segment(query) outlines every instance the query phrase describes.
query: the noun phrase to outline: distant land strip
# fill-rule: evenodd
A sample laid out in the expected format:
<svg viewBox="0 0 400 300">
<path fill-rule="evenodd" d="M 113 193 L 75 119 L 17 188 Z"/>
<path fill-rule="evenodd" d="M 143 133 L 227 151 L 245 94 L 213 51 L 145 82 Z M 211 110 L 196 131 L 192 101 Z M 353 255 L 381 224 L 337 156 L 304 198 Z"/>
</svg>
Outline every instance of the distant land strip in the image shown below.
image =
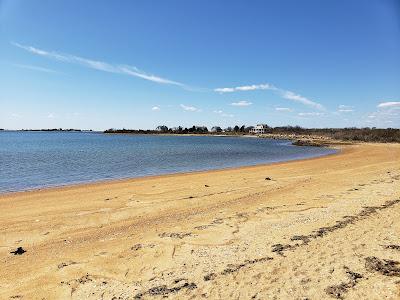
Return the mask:
<svg viewBox="0 0 400 300">
<path fill-rule="evenodd" d="M 346 142 L 369 142 L 392 143 L 400 143 L 400 129 L 389 128 L 385 129 L 365 127 L 367 128 L 304 128 L 297 126 L 269 127 L 269 125 L 263 134 L 254 134 L 257 136 L 265 138 L 294 140 L 294 144 L 301 145 L 320 146 L 326 144 L 331 144 L 332 140 Z M 103 133 L 114 134 L 171 134 L 178 135 L 182 134 L 217 135 L 242 136 L 251 134 L 252 127 L 245 127 L 244 125 L 241 127 L 237 126 L 224 129 L 214 127 L 210 130 L 204 126 L 195 126 L 188 128 L 179 127 L 171 128 L 164 126 L 160 126 L 155 130 L 129 129 L 108 129 Z"/>
<path fill-rule="evenodd" d="M 148 134 L 171 135 L 199 135 L 222 136 L 256 136 L 261 138 L 282 139 L 292 140 L 294 145 L 303 146 L 323 146 L 335 143 L 358 142 L 391 143 L 400 143 L 400 129 L 390 128 L 377 128 L 373 127 L 357 128 L 353 127 L 347 128 L 305 128 L 298 126 L 290 126 L 272 127 L 265 125 L 265 129 L 263 133 L 252 133 L 253 126 L 236 126 L 223 129 L 217 126 L 212 127 L 210 130 L 205 126 L 193 126 L 188 128 L 180 126 L 171 128 L 163 125 L 153 130 L 149 129 L 116 129 L 112 128 L 104 131 L 98 131 L 92 130 L 55 128 L 47 129 L 32 129 L 12 130 L 0 129 L 0 131 L 34 131 L 57 132 L 101 132 L 107 134 Z"/>
</svg>

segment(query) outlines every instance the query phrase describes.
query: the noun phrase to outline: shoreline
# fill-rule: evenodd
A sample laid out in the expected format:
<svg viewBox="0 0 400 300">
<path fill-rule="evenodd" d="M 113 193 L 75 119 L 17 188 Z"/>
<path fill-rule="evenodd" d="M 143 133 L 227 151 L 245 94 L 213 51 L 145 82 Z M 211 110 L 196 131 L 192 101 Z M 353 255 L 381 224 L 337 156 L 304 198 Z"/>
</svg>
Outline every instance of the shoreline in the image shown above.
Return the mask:
<svg viewBox="0 0 400 300">
<path fill-rule="evenodd" d="M 348 299 L 399 299 L 400 291 L 397 276 L 390 276 L 370 262 L 377 262 L 385 267 L 385 261 L 393 261 L 394 273 L 400 260 L 400 212 L 400 169 L 400 144 L 370 144 L 341 145 L 341 152 L 321 157 L 272 164 L 184 174 L 177 174 L 18 193 L 0 196 L 0 257 L 0 298 L 53 299 L 109 299 L 120 297 L 126 299 L 160 299 L 164 297 L 187 299 L 206 297 L 213 299 L 251 298 L 310 299 L 334 298 L 338 291 Z M 358 274 L 353 281 L 351 274 Z"/>
<path fill-rule="evenodd" d="M 248 165 L 213 169 L 194 171 L 190 171 L 173 173 L 169 173 L 154 175 L 147 175 L 134 177 L 109 179 L 101 180 L 97 180 L 86 182 L 69 183 L 51 186 L 47 186 L 43 187 L 7 192 L 0 192 L 0 201 L 3 195 L 5 196 L 23 193 L 29 193 L 46 191 L 53 190 L 58 190 L 79 187 L 92 186 L 105 184 L 120 183 L 138 180 L 153 179 L 163 177 L 178 176 L 182 176 L 194 174 L 199 174 L 204 173 L 204 174 L 217 172 L 221 171 L 238 170 L 271 165 L 282 164 L 298 161 L 302 161 L 311 160 L 322 158 L 327 156 L 338 155 L 345 150 L 339 146 L 343 144 L 327 144 L 321 147 L 333 149 L 337 151 L 334 153 L 329 153 L 313 157 L 305 158 L 294 159 L 282 161 L 263 163 L 256 164 L 252 165 Z M 298 147 L 303 147 L 298 145 L 292 145 Z M 259 138 L 261 137 L 254 136 L 254 138 Z M 253 137 L 252 135 L 247 137 Z"/>
<path fill-rule="evenodd" d="M 59 132 L 68 133 L 72 132 L 81 133 L 90 133 L 116 135 L 126 135 L 175 136 L 208 136 L 231 137 L 246 137 L 280 139 L 285 139 L 297 141 L 298 145 L 308 145 L 303 143 L 305 142 L 312 146 L 320 146 L 325 144 L 326 142 L 343 144 L 350 143 L 400 143 L 400 129 L 392 128 L 303 128 L 299 127 L 296 132 L 290 127 L 273 127 L 272 132 L 260 134 L 252 134 L 248 132 L 229 132 L 215 133 L 211 132 L 197 133 L 158 132 L 154 130 L 126 130 L 126 132 L 121 132 L 118 130 L 109 132 L 109 131 L 78 130 L 70 129 L 63 130 L 53 129 L 31 130 L 0 130 L 0 132 Z"/>
</svg>

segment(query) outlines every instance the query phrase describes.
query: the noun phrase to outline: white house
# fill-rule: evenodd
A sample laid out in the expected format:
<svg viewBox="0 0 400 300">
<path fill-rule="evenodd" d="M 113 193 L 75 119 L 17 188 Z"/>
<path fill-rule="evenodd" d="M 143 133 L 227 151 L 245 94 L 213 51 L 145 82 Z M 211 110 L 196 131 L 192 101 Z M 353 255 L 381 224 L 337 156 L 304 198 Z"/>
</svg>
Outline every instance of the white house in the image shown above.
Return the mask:
<svg viewBox="0 0 400 300">
<path fill-rule="evenodd" d="M 268 128 L 269 128 L 268 125 L 264 124 L 257 124 L 254 128 L 250 129 L 250 131 L 248 132 L 255 134 L 262 134 L 266 133 Z"/>
</svg>

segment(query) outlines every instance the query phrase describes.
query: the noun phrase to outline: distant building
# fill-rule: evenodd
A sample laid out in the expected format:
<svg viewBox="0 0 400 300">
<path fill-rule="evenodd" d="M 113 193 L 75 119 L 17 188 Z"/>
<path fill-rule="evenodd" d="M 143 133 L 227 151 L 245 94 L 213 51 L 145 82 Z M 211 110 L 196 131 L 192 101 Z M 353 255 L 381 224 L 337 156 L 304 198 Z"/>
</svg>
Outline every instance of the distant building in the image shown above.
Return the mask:
<svg viewBox="0 0 400 300">
<path fill-rule="evenodd" d="M 211 132 L 216 133 L 222 132 L 222 131 L 221 127 L 217 126 L 215 126 L 211 128 Z"/>
<path fill-rule="evenodd" d="M 262 134 L 266 133 L 269 127 L 268 125 L 264 124 L 257 124 L 254 128 L 250 129 L 250 131 L 248 132 L 255 134 Z"/>
</svg>

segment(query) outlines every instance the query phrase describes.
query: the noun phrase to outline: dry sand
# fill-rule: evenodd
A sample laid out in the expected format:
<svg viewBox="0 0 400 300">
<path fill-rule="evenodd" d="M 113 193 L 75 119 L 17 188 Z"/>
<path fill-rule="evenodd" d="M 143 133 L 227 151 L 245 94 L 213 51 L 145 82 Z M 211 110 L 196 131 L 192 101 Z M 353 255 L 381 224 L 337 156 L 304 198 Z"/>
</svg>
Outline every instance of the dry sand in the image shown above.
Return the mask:
<svg viewBox="0 0 400 300">
<path fill-rule="evenodd" d="M 307 160 L 236 169 L 164 176 L 68 187 L 4 195 L 0 196 L 0 299 L 155 299 L 167 296 L 172 298 L 249 299 L 327 299 L 332 298 L 357 299 L 400 299 L 400 246 L 400 145 L 388 144 L 344 145 L 340 154 Z M 21 246 L 26 252 L 20 255 L 9 253 Z"/>
</svg>

